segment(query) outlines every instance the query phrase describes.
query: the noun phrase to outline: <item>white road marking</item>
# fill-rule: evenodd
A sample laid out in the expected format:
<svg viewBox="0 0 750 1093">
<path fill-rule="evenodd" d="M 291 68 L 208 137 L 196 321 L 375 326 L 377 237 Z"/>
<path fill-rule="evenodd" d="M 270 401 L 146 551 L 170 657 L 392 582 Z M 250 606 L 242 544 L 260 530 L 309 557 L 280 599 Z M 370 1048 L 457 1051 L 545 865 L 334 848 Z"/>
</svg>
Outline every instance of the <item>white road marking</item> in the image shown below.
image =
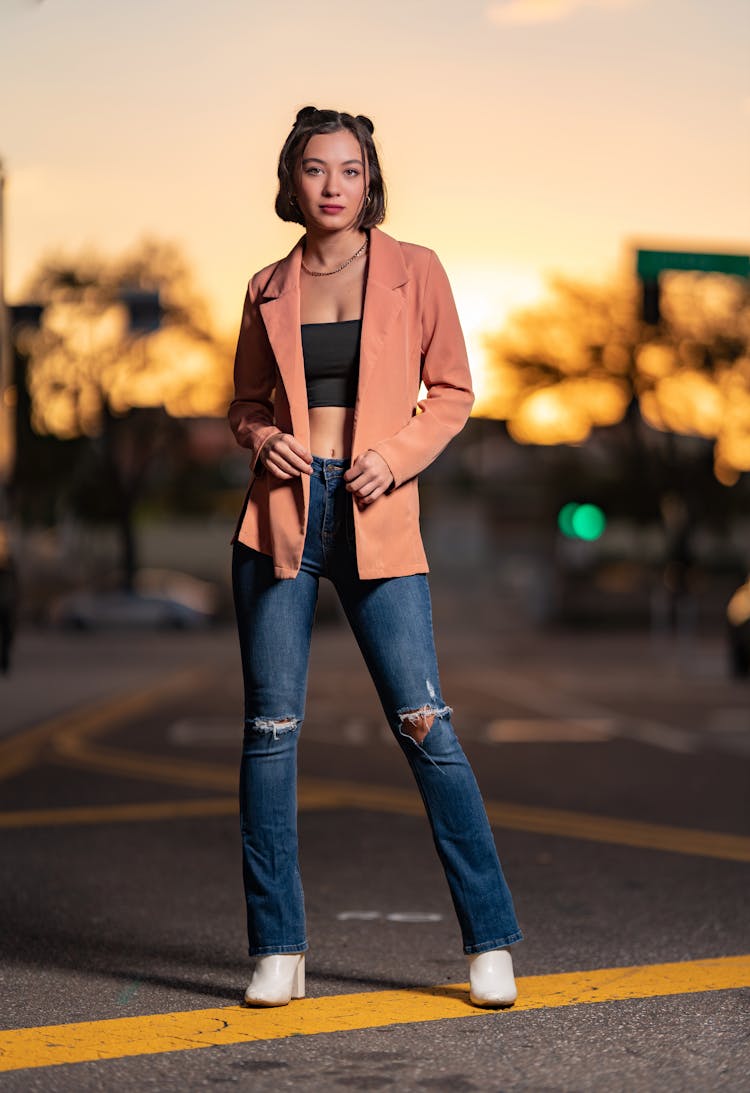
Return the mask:
<svg viewBox="0 0 750 1093">
<path fill-rule="evenodd" d="M 696 753 L 707 747 L 731 754 L 750 755 L 750 710 L 746 707 L 722 707 L 704 712 L 705 722 L 699 730 L 680 727 L 648 718 L 623 713 L 607 705 L 589 700 L 548 681 L 541 690 L 537 680 L 510 673 L 497 672 L 489 676 L 485 673 L 470 682 L 472 689 L 494 698 L 498 704 L 510 702 L 538 716 L 496 718 L 481 726 L 467 720 L 462 726 L 467 739 L 478 738 L 490 743 L 585 743 L 606 742 L 619 738 L 635 740 L 663 749 L 679 753 Z M 339 724 L 315 714 L 302 726 L 306 739 L 361 747 L 381 743 L 392 744 L 393 733 L 386 721 L 369 717 L 350 717 Z M 240 746 L 242 737 L 242 718 L 186 717 L 170 723 L 167 732 L 168 742 L 179 747 L 210 745 L 229 747 Z"/>
<path fill-rule="evenodd" d="M 490 675 L 484 672 L 464 675 L 462 682 L 476 693 L 481 693 L 501 701 L 511 700 L 515 705 L 533 711 L 559 723 L 561 719 L 570 722 L 612 722 L 616 727 L 616 735 L 646 742 L 668 750 L 685 753 L 698 751 L 703 735 L 649 719 L 625 715 L 610 707 L 567 692 L 548 681 L 541 687 L 537 678 L 526 677 L 519 672 L 496 671 Z"/>
<path fill-rule="evenodd" d="M 393 912 L 386 915 L 387 920 L 402 923 L 421 923 L 442 921 L 443 917 L 442 914 L 425 912 Z"/>
<path fill-rule="evenodd" d="M 443 920 L 443 915 L 438 913 L 419 911 L 411 911 L 383 913 L 376 910 L 368 911 L 345 911 L 337 913 L 336 918 L 341 921 L 349 921 L 353 920 L 370 921 L 382 918 L 388 921 L 400 923 L 419 923 L 438 922 Z"/>
<path fill-rule="evenodd" d="M 485 736 L 488 741 L 500 743 L 507 742 L 586 742 L 611 740 L 617 733 L 615 719 L 607 718 L 544 719 L 502 718 L 491 721 L 486 727 Z"/>
<path fill-rule="evenodd" d="M 710 731 L 734 733 L 750 733 L 750 708 L 742 708 L 720 707 L 712 711 L 709 720 L 708 727 Z"/>
<path fill-rule="evenodd" d="M 241 744 L 243 731 L 242 718 L 235 718 L 186 717 L 171 723 L 167 731 L 167 736 L 170 743 L 180 746 L 189 746 L 199 744 L 219 743 L 224 744 L 234 743 Z"/>
<path fill-rule="evenodd" d="M 372 735 L 372 729 L 369 723 L 365 719 L 359 718 L 350 718 L 344 722 L 341 728 L 341 734 L 342 742 L 352 745 L 359 746 L 368 743 Z"/>
</svg>

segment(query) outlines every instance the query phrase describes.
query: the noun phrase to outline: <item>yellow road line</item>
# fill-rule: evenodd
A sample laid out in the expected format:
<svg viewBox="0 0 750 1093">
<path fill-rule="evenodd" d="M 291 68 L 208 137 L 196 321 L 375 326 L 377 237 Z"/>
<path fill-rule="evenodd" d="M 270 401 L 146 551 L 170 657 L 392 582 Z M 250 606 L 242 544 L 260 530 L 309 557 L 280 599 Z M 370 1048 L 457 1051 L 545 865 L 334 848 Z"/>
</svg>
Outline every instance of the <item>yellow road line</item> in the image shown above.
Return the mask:
<svg viewBox="0 0 750 1093">
<path fill-rule="evenodd" d="M 488 802 L 487 809 L 490 822 L 501 827 L 627 846 L 746 862 L 750 862 L 750 837 L 736 834 L 614 818 L 603 815 L 533 806 Z"/>
<path fill-rule="evenodd" d="M 734 861 L 750 862 L 750 838 L 742 835 L 643 822 L 569 810 L 487 801 L 486 806 L 490 821 L 496 827 L 547 835 Z M 238 808 L 235 796 L 199 800 L 35 810 L 22 810 L 0 813 L 0 829 L 80 823 L 118 822 L 235 814 Z M 350 808 L 410 815 L 424 815 L 424 805 L 415 791 L 368 785 L 360 783 L 301 777 L 298 787 L 299 809 L 304 810 Z M 102 758 L 101 769 L 160 780 L 171 773 L 175 782 L 214 788 L 236 788 L 238 774 L 233 770 L 185 760 L 173 761 L 158 757 L 114 753 Z"/>
<path fill-rule="evenodd" d="M 162 783 L 214 789 L 234 789 L 238 783 L 238 772 L 224 764 L 217 764 L 181 758 L 171 758 L 165 755 L 142 753 L 88 743 L 74 734 L 66 734 L 55 741 L 55 760 L 80 768 L 96 770 L 117 775 Z M 238 750 L 241 745 L 238 737 Z"/>
<path fill-rule="evenodd" d="M 0 778 L 32 764 L 43 747 L 60 762 L 136 779 L 234 792 L 238 780 L 234 767 L 108 747 L 94 742 L 90 739 L 174 695 L 204 686 L 212 674 L 202 666 L 180 671 L 142 691 L 55 718 L 0 745 Z M 498 827 L 554 836 L 745 862 L 750 861 L 750 837 L 740 835 L 643 822 L 562 809 L 489 801 L 486 808 L 491 822 Z M 228 814 L 230 806 L 211 802 L 157 802 L 146 805 L 122 805 L 88 808 L 17 811 L 0 814 L 0 828 L 167 818 L 195 815 Z M 298 789 L 300 809 L 352 808 L 415 815 L 424 813 L 421 798 L 413 791 L 343 781 L 303 778 Z"/>
<path fill-rule="evenodd" d="M 21 1029 L 0 1032 L 0 1070 L 5 1071 L 188 1050 L 284 1038 L 295 1035 L 313 1035 L 449 1019 L 487 1016 L 489 1011 L 473 1007 L 467 999 L 468 984 L 445 984 L 437 986 L 302 999 L 280 1008 L 257 1009 L 235 1006 Z M 518 978 L 519 997 L 511 1009 L 497 1012 L 495 1019 L 506 1020 L 519 1011 L 742 988 L 750 985 L 750 954 L 657 965 L 631 966 Z"/>
<path fill-rule="evenodd" d="M 88 806 L 20 810 L 0 812 L 0 829 L 130 822 L 210 816 L 240 815 L 237 795 L 211 798 Z M 307 788 L 301 780 L 298 789 L 299 808 L 303 810 L 355 807 L 352 803 L 356 791 L 351 785 L 346 798 L 338 791 L 331 792 L 319 787 Z M 236 775 L 231 781 L 237 781 Z"/>
<path fill-rule="evenodd" d="M 485 801 L 490 823 L 498 827 L 554 836 L 558 836 L 729 860 L 750 862 L 750 837 L 728 833 L 650 823 L 570 810 L 492 801 Z M 406 814 L 422 814 L 424 809 L 421 799 L 410 791 L 360 784 L 304 778 L 300 780 L 300 789 L 321 798 L 326 790 L 337 807 L 349 807 Z M 321 801 L 313 807 L 327 807 Z"/>
<path fill-rule="evenodd" d="M 182 669 L 139 691 L 122 693 L 103 701 L 80 707 L 47 720 L 0 742 L 0 778 L 12 777 L 35 763 L 44 749 L 69 735 L 90 735 L 101 732 L 143 712 L 176 694 L 181 694 L 205 684 L 207 677 L 205 666 L 199 664 L 187 669 Z"/>
<path fill-rule="evenodd" d="M 221 797 L 220 798 L 121 804 L 105 806 L 84 806 L 61 808 L 19 810 L 0 813 L 0 828 L 16 828 L 145 821 L 239 814 L 239 803 L 235 798 Z"/>
</svg>

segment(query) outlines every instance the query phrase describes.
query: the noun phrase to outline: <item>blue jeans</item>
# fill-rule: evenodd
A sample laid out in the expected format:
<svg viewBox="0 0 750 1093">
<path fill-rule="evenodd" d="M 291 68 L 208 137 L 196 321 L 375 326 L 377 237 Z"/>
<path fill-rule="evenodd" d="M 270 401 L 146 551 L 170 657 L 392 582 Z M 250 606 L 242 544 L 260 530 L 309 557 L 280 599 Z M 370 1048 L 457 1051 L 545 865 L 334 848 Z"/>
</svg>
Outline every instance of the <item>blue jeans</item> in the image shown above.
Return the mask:
<svg viewBox="0 0 750 1093">
<path fill-rule="evenodd" d="M 478 953 L 522 940 L 511 896 L 500 865 L 487 815 L 474 774 L 451 725 L 451 710 L 442 699 L 434 644 L 429 586 L 426 573 L 383 579 L 360 580 L 356 567 L 352 496 L 342 477 L 351 460 L 313 457 L 309 512 L 301 569 L 294 579 L 274 577 L 271 557 L 234 541 L 232 579 L 244 681 L 245 721 L 240 776 L 240 801 L 244 883 L 250 955 L 301 952 L 308 948 L 302 883 L 298 863 L 296 780 L 298 735 L 304 715 L 311 634 L 320 576 L 331 579 L 377 690 L 386 718 L 411 768 L 422 797 L 458 919 L 465 953 Z M 425 712 L 435 718 L 420 721 Z"/>
</svg>

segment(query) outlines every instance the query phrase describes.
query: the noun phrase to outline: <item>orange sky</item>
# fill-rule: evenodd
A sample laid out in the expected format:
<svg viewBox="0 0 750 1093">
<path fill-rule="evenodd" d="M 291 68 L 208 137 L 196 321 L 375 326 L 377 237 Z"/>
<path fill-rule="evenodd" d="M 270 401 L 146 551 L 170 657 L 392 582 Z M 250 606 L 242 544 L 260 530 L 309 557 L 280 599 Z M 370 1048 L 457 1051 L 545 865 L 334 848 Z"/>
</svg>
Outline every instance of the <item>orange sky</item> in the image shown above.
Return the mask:
<svg viewBox="0 0 750 1093">
<path fill-rule="evenodd" d="M 289 251 L 303 229 L 280 222 L 273 213 L 277 156 L 297 110 L 307 103 L 371 116 L 391 201 L 384 231 L 435 248 L 449 272 L 481 387 L 481 360 L 475 347 L 478 329 L 500 325 L 509 308 L 539 296 L 548 270 L 602 277 L 624 262 L 627 240 L 659 237 L 676 245 L 750 247 L 750 4 L 743 0 L 518 0 L 444 5 L 431 0 L 349 4 L 329 13 L 297 0 L 260 6 L 244 0 L 141 0 L 117 5 L 90 0 L 5 0 L 0 8 L 0 154 L 6 167 L 7 295 L 14 302 L 38 259 L 56 247 L 72 253 L 87 244 L 115 254 L 149 232 L 181 242 L 222 329 L 235 333 L 247 279 L 256 269 Z"/>
</svg>

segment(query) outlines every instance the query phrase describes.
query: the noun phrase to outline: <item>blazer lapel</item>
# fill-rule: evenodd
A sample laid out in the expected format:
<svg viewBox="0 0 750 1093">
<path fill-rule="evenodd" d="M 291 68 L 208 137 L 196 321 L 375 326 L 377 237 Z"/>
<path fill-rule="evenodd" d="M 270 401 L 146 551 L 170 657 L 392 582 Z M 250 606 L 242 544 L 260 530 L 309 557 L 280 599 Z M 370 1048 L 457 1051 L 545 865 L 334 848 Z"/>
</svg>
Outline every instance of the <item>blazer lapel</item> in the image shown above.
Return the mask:
<svg viewBox="0 0 750 1093">
<path fill-rule="evenodd" d="M 305 447 L 309 447 L 309 421 L 300 325 L 300 277 L 304 235 L 277 265 L 263 291 L 259 307 L 289 401 L 294 434 Z M 364 300 L 357 400 L 358 404 L 371 377 L 378 371 L 381 350 L 390 329 L 404 306 L 404 293 L 395 291 L 408 281 L 408 273 L 398 240 L 374 226 L 370 232 L 370 242 Z"/>
<path fill-rule="evenodd" d="M 392 325 L 396 320 L 404 306 L 404 293 L 395 291 L 408 281 L 408 273 L 399 242 L 395 238 L 374 226 L 370 233 L 369 263 L 364 302 L 362 331 L 360 345 L 360 356 L 358 392 L 359 403 L 371 378 L 378 372 L 382 347 Z"/>
<path fill-rule="evenodd" d="M 305 447 L 309 447 L 309 421 L 307 411 L 307 393 L 304 376 L 304 367 L 300 325 L 300 303 L 299 280 L 304 236 L 302 236 L 287 256 L 278 263 L 264 289 L 259 308 L 288 398 L 294 435 Z"/>
</svg>

